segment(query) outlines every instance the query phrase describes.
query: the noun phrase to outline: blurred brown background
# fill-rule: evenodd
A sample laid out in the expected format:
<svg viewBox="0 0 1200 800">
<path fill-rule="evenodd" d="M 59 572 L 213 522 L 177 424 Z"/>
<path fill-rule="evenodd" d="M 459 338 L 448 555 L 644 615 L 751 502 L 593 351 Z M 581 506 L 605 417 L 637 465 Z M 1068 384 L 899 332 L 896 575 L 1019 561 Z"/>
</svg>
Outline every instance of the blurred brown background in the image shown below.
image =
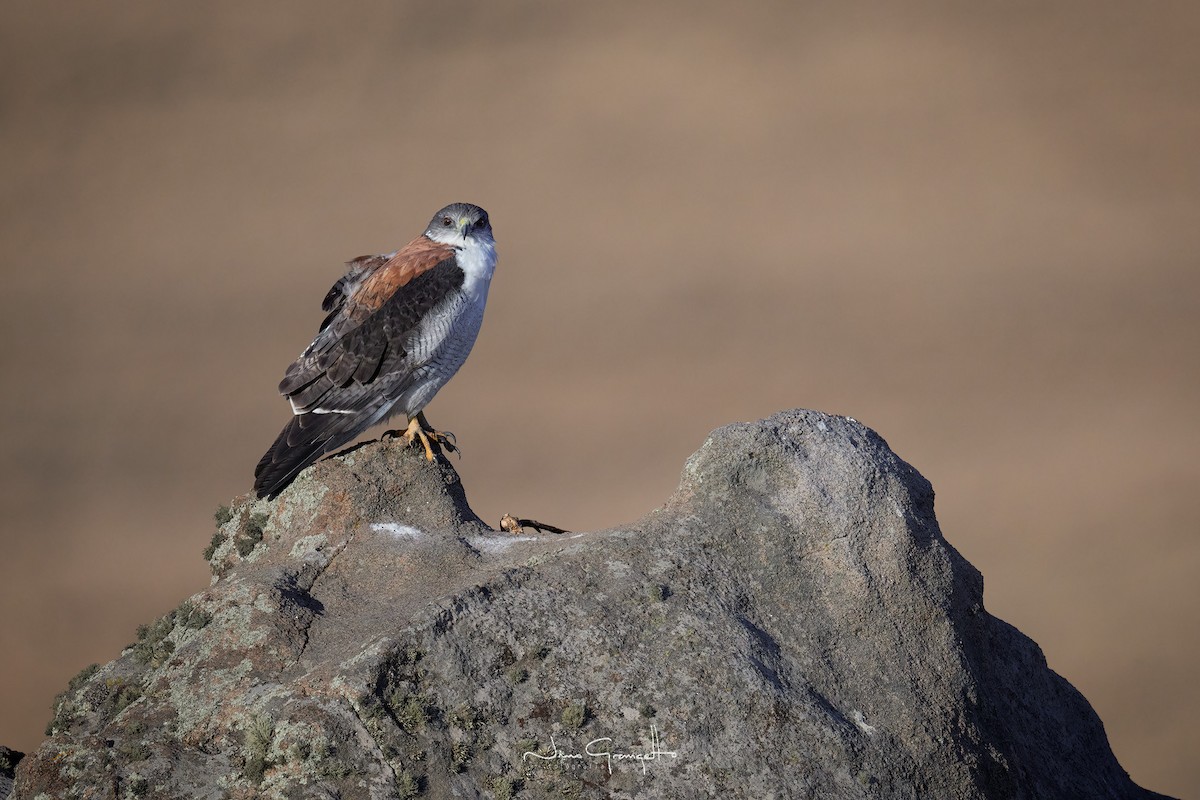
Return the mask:
<svg viewBox="0 0 1200 800">
<path fill-rule="evenodd" d="M 0 743 L 27 750 L 39 743 L 53 694 L 85 663 L 113 659 L 137 626 L 208 584 L 204 548 L 216 506 L 249 489 L 254 464 L 289 415 L 275 385 L 320 322 L 319 302 L 349 257 L 398 248 L 448 201 L 475 201 L 490 210 L 502 253 L 483 332 L 469 364 L 428 409 L 432 422 L 456 432 L 465 455 L 457 464 L 476 510 L 494 524 L 505 511 L 585 530 L 639 517 L 671 493 L 683 462 L 713 427 L 799 405 L 854 416 L 874 428 L 935 484 L 943 532 L 987 577 L 987 607 L 1040 642 L 1051 665 L 1084 692 L 1104 720 L 1117 756 L 1141 785 L 1182 796 L 1200 789 L 1198 529 L 1200 369 L 1200 13 L 1196 4 L 1088 2 L 976 4 L 435 3 L 6 3 L 0 13 L 0 221 L 4 258 L 0 591 Z"/>
</svg>

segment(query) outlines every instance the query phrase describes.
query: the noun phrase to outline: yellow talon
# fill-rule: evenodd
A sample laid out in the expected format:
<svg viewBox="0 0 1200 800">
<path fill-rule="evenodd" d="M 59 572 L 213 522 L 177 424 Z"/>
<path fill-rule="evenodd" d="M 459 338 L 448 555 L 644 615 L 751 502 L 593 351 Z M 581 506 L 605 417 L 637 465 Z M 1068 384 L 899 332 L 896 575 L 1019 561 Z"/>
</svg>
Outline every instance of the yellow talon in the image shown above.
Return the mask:
<svg viewBox="0 0 1200 800">
<path fill-rule="evenodd" d="M 435 430 L 424 417 L 423 412 L 419 412 L 416 417 L 412 418 L 403 434 L 404 444 L 411 444 L 414 439 L 419 439 L 424 449 L 427 460 L 431 462 L 435 460 L 435 456 L 431 440 L 441 446 L 452 452 L 457 449 L 454 443 L 452 434 Z"/>
</svg>

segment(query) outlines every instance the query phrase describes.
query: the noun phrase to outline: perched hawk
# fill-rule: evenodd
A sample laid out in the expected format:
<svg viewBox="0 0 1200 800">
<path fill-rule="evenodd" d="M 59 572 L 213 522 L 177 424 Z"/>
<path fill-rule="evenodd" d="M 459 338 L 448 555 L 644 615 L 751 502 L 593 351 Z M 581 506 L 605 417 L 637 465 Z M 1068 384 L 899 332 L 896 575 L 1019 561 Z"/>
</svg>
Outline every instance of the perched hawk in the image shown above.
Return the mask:
<svg viewBox="0 0 1200 800">
<path fill-rule="evenodd" d="M 393 254 L 360 257 L 348 263 L 348 272 L 334 284 L 321 305 L 327 314 L 315 339 L 287 371 L 278 389 L 290 402 L 294 415 L 256 467 L 254 489 L 259 497 L 275 497 L 307 466 L 372 426 L 402 412 L 408 423 L 404 440 L 419 439 L 429 460 L 434 458 L 430 440 L 446 444 L 446 436 L 430 427 L 421 411 L 466 360 L 480 328 L 496 257 L 494 238 L 486 211 L 474 205 L 456 202 L 435 214 L 424 233 Z"/>
</svg>

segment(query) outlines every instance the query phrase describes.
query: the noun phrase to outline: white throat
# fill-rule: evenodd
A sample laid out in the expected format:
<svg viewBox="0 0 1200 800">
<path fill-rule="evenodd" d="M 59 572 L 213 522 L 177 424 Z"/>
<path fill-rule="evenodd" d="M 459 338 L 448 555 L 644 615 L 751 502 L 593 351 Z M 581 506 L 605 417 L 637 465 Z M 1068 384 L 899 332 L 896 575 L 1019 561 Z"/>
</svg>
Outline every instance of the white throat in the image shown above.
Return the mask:
<svg viewBox="0 0 1200 800">
<path fill-rule="evenodd" d="M 465 274 L 463 291 L 475 296 L 486 296 L 497 260 L 494 238 L 490 236 L 478 235 L 461 239 L 461 244 L 456 244 L 458 264 Z"/>
</svg>

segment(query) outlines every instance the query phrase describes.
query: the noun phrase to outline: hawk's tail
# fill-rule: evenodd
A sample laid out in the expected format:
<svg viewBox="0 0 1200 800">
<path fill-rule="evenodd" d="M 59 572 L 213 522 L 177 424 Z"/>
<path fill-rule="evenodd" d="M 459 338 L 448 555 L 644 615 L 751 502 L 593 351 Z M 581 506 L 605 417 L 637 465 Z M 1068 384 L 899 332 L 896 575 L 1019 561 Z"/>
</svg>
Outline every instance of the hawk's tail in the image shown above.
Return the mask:
<svg viewBox="0 0 1200 800">
<path fill-rule="evenodd" d="M 354 438 L 361 431 L 359 415 L 323 414 L 306 413 L 294 416 L 288 423 L 256 466 L 254 490 L 258 497 L 273 499 L 287 487 L 299 473 L 324 455 Z"/>
</svg>

